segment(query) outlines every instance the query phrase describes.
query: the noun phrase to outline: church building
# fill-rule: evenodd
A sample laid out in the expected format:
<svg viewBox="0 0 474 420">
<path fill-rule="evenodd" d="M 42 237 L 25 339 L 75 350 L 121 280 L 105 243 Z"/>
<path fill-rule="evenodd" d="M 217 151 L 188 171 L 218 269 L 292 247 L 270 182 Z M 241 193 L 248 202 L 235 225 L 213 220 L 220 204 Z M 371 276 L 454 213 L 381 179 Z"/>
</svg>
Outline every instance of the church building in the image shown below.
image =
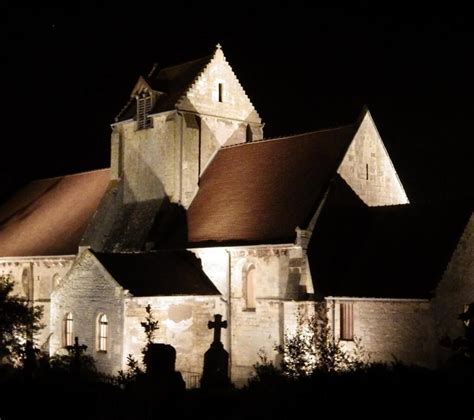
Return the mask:
<svg viewBox="0 0 474 420">
<path fill-rule="evenodd" d="M 139 360 L 146 339 L 142 326 L 148 304 L 159 323 L 156 341 L 176 347 L 176 364 L 190 387 L 202 372 L 204 355 L 213 338 L 207 323 L 220 313 L 228 326 L 222 332 L 222 342 L 229 355 L 229 370 L 232 382 L 245 385 L 261 350 L 278 363 L 277 348 L 296 327 L 297 312 L 309 311 L 316 300 L 326 302 L 333 336 L 350 349 L 358 338 L 372 361 L 400 361 L 434 368 L 446 355 L 437 343 L 442 335 L 459 335 L 463 328 L 455 318 L 474 298 L 474 218 L 471 207 L 447 205 L 429 209 L 412 206 L 367 107 L 362 110 L 358 120 L 347 125 L 284 137 L 264 139 L 264 124 L 218 45 L 212 55 L 172 67 L 156 68 L 139 78 L 112 125 L 110 168 L 30 182 L 0 207 L 0 274 L 9 274 L 16 280 L 17 292 L 44 308 L 44 325 L 37 343 L 52 355 L 62 351 L 78 337 L 103 373 L 114 374 L 125 367 L 129 353 Z"/>
</svg>

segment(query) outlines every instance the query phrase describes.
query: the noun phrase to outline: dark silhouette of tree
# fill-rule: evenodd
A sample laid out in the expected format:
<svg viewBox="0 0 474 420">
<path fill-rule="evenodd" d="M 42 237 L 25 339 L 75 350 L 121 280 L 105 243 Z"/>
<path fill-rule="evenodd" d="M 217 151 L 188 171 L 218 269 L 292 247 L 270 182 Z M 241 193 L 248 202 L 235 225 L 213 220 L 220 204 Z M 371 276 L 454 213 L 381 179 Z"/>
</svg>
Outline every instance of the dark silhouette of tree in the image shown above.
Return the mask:
<svg viewBox="0 0 474 420">
<path fill-rule="evenodd" d="M 34 346 L 34 338 L 36 334 L 43 326 L 40 322 L 42 315 L 44 309 L 40 306 L 33 306 L 29 304 L 27 300 L 17 295 L 12 294 L 14 289 L 14 283 L 9 275 L 0 276 L 0 363 L 6 363 L 15 366 L 20 366 L 24 364 L 30 368 L 33 363 L 34 355 L 37 351 Z"/>
<path fill-rule="evenodd" d="M 159 321 L 155 319 L 152 313 L 151 306 L 147 304 L 146 309 L 146 314 L 145 321 L 140 323 L 144 331 L 147 339 L 145 347 L 142 349 L 143 359 L 142 359 L 145 366 L 146 366 L 149 358 L 151 349 L 154 341 L 155 332 L 159 329 Z M 137 381 L 144 373 L 140 367 L 140 363 L 134 358 L 132 354 L 129 354 L 127 358 L 127 370 L 125 371 L 120 370 L 118 374 L 118 383 L 125 387 Z"/>
<path fill-rule="evenodd" d="M 474 302 L 466 306 L 466 310 L 462 313 L 458 315 L 458 319 L 464 323 L 464 335 L 453 339 L 449 337 L 443 337 L 440 341 L 443 346 L 451 349 L 455 352 L 455 356 L 465 359 L 466 362 L 474 363 Z"/>
</svg>

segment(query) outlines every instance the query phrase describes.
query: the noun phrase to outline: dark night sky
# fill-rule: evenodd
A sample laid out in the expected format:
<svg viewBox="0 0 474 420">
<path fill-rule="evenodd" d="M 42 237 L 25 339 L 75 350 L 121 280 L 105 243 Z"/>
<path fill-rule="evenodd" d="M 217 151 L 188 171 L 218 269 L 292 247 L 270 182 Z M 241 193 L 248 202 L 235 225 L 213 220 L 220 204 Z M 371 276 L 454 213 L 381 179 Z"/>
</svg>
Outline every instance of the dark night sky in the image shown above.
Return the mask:
<svg viewBox="0 0 474 420">
<path fill-rule="evenodd" d="M 474 108 L 472 88 L 474 29 L 467 10 L 457 9 L 455 14 L 445 9 L 429 10 L 430 15 L 404 10 L 376 10 L 366 5 L 351 9 L 317 9 L 298 7 L 263 10 L 240 8 L 236 15 L 223 5 L 211 15 L 203 13 L 200 6 L 178 9 L 148 8 L 121 8 L 105 1 L 102 6 L 64 9 L 20 9 L 3 5 L 1 26 L 3 43 L 1 51 L 3 104 L 2 145 L 0 197 L 25 180 L 108 166 L 110 123 L 124 104 L 139 74 L 147 72 L 155 61 L 164 66 L 208 55 L 219 41 L 227 58 L 265 123 L 266 137 L 300 132 L 354 122 L 363 104 L 367 103 L 412 202 L 472 195 L 474 142 L 471 126 Z"/>
</svg>

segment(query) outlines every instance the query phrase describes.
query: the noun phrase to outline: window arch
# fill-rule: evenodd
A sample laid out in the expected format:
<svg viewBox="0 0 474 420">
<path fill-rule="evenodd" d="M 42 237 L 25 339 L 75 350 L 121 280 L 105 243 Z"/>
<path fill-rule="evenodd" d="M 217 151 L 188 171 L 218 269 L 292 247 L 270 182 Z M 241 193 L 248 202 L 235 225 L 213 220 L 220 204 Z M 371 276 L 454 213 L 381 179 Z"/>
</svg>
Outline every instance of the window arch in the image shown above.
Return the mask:
<svg viewBox="0 0 474 420">
<path fill-rule="evenodd" d="M 73 315 L 70 311 L 65 315 L 64 322 L 64 346 L 71 346 L 74 344 L 73 321 Z"/>
<path fill-rule="evenodd" d="M 61 281 L 61 275 L 59 273 L 55 273 L 52 277 L 52 289 L 54 289 L 59 286 L 59 285 Z"/>
<path fill-rule="evenodd" d="M 97 338 L 98 336 L 97 347 L 98 351 L 105 352 L 107 351 L 108 331 L 108 320 L 106 314 L 100 314 L 97 319 Z"/>
<path fill-rule="evenodd" d="M 245 309 L 248 310 L 256 310 L 256 270 L 254 265 L 250 265 L 245 272 L 243 285 L 244 285 Z"/>
<path fill-rule="evenodd" d="M 253 140 L 253 134 L 252 129 L 249 124 L 246 127 L 245 137 L 246 139 L 246 143 L 252 142 Z"/>
</svg>

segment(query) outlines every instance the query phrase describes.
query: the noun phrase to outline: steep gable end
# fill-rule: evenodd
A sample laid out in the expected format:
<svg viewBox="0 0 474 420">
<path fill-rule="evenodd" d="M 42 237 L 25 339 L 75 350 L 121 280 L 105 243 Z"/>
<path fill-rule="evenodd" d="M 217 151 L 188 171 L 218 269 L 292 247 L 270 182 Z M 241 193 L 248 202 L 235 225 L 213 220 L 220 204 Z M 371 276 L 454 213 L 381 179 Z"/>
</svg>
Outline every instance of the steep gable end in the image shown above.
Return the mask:
<svg viewBox="0 0 474 420">
<path fill-rule="evenodd" d="M 406 194 L 369 111 L 366 108 L 363 112 L 360 124 L 343 160 L 337 171 L 363 201 L 369 206 L 379 206 L 408 204 L 409 200 Z"/>
<path fill-rule="evenodd" d="M 260 123 L 261 120 L 247 95 L 226 59 L 220 47 L 218 47 L 210 61 L 184 94 L 179 100 L 176 105 L 177 109 L 215 116 L 221 116 L 254 123 Z"/>
</svg>

